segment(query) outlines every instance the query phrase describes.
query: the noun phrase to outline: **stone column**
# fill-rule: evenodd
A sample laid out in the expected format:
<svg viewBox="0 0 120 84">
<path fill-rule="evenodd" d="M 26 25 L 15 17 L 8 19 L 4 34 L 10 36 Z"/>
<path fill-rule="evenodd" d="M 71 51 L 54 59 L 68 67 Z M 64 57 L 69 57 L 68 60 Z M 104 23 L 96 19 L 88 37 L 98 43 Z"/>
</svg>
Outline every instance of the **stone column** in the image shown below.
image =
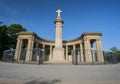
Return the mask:
<svg viewBox="0 0 120 84">
<path fill-rule="evenodd" d="M 17 61 L 19 61 L 21 52 L 22 42 L 23 40 L 19 38 L 18 37 L 17 42 L 15 53 L 14 59 Z"/>
<path fill-rule="evenodd" d="M 85 56 L 86 62 L 91 63 L 92 63 L 91 48 L 90 40 L 86 38 L 84 40 L 85 52 Z"/>
<path fill-rule="evenodd" d="M 84 39 L 84 46 L 85 58 L 86 63 L 88 60 L 88 47 L 87 49 L 88 45 L 87 47 L 88 43 L 87 45 L 87 39 Z"/>
<path fill-rule="evenodd" d="M 68 55 L 68 46 L 66 44 L 66 61 L 68 61 L 69 60 Z"/>
<path fill-rule="evenodd" d="M 97 51 L 97 58 L 98 62 L 104 62 L 103 54 L 102 45 L 100 39 L 96 39 L 96 43 Z"/>
<path fill-rule="evenodd" d="M 75 51 L 75 45 L 73 45 L 73 49 L 72 52 Z M 72 54 L 70 59 L 71 59 L 72 62 Z"/>
<path fill-rule="evenodd" d="M 100 62 L 100 58 L 99 47 L 98 39 L 96 39 L 96 44 L 97 56 L 97 61 Z"/>
<path fill-rule="evenodd" d="M 101 60 L 102 64 L 104 62 L 104 58 L 103 53 L 102 42 L 100 38 L 99 42 L 100 50 Z"/>
<path fill-rule="evenodd" d="M 32 60 L 33 48 L 34 41 L 31 37 L 29 40 L 28 38 L 28 42 L 27 49 L 25 62 L 31 62 Z"/>
<path fill-rule="evenodd" d="M 73 45 L 73 50 L 75 50 L 75 45 Z"/>
<path fill-rule="evenodd" d="M 45 50 L 45 45 L 44 44 L 42 45 L 44 52 Z"/>
<path fill-rule="evenodd" d="M 42 57 L 43 61 L 45 56 L 46 56 L 45 51 L 45 44 L 42 45 L 43 49 L 44 52 L 43 53 L 43 59 Z"/>
<path fill-rule="evenodd" d="M 62 48 L 62 23 L 61 22 L 57 22 L 56 25 L 56 36 L 55 43 L 55 47 L 59 47 Z"/>
<path fill-rule="evenodd" d="M 62 43 L 62 29 L 64 21 L 62 19 L 60 15 L 60 12 L 63 12 L 59 9 L 55 12 L 58 12 L 58 16 L 56 20 L 54 21 L 56 29 L 56 34 L 55 43 L 55 47 L 53 53 L 53 58 L 52 62 L 55 63 L 65 63 L 64 54 L 64 49 Z"/>
<path fill-rule="evenodd" d="M 77 61 L 80 62 L 80 51 L 78 49 Z"/>
<path fill-rule="evenodd" d="M 52 49 L 52 45 L 50 45 L 50 53 L 49 60 L 51 63 L 52 59 L 52 54 L 53 56 Z"/>
<path fill-rule="evenodd" d="M 81 42 L 80 45 L 80 61 L 83 62 L 84 62 L 83 53 L 83 47 Z"/>
<path fill-rule="evenodd" d="M 38 54 L 39 52 L 39 50 L 38 45 L 39 45 L 37 41 L 35 47 L 35 48 L 37 51 Z M 39 53 L 36 57 L 37 62 L 39 62 Z M 35 42 L 34 41 L 34 43 L 35 43 Z"/>
<path fill-rule="evenodd" d="M 92 58 L 93 64 L 96 60 L 95 59 L 95 55 L 93 47 L 91 48 L 92 54 Z"/>
<path fill-rule="evenodd" d="M 36 45 L 35 48 L 38 48 L 38 43 L 36 41 Z"/>
</svg>

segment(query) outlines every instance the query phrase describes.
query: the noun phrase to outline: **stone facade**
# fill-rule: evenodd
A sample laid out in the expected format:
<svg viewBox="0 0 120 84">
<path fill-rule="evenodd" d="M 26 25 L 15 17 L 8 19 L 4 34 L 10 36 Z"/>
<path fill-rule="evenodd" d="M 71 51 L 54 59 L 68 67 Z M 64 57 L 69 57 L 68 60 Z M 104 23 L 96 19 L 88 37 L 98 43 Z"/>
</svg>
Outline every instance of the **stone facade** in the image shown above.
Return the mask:
<svg viewBox="0 0 120 84">
<path fill-rule="evenodd" d="M 40 48 L 44 50 L 45 52 L 46 48 L 49 50 L 48 56 L 48 58 L 47 62 L 52 63 L 70 63 L 72 60 L 72 55 L 70 50 L 72 50 L 79 49 L 78 58 L 78 62 L 85 63 L 91 63 L 93 62 L 104 63 L 103 51 L 102 46 L 102 38 L 101 40 L 102 33 L 98 32 L 86 32 L 82 34 L 81 35 L 81 36 L 75 39 L 71 40 L 62 40 L 62 27 L 64 22 L 60 16 L 60 13 L 58 13 L 58 17 L 57 18 L 54 22 L 56 27 L 56 36 L 55 41 L 49 40 L 44 39 L 40 37 L 36 34 L 32 32 L 22 32 L 18 33 L 18 37 L 17 41 L 15 54 L 14 58 L 16 61 L 20 61 L 21 48 L 22 50 L 23 48 L 24 40 L 26 41 L 26 48 L 25 46 L 26 50 L 25 62 L 31 62 L 33 57 L 33 53 L 32 49 L 35 48 Z M 95 47 L 96 45 L 96 49 Z"/>
</svg>

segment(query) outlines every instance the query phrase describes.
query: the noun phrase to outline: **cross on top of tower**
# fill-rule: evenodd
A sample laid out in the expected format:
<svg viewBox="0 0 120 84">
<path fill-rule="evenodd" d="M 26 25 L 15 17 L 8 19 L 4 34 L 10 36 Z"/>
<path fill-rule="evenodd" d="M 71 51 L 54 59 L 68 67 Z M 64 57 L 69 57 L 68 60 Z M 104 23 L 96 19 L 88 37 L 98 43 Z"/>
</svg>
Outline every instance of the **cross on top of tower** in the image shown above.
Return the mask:
<svg viewBox="0 0 120 84">
<path fill-rule="evenodd" d="M 60 13 L 62 12 L 59 8 L 56 12 L 58 13 L 58 17 L 60 17 Z"/>
</svg>

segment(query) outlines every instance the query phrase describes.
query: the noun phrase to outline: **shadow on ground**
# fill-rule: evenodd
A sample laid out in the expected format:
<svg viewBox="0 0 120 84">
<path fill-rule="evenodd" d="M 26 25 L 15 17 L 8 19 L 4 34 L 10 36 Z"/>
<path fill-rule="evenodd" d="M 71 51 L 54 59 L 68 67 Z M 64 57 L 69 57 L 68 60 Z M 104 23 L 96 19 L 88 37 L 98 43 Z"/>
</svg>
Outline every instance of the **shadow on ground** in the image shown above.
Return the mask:
<svg viewBox="0 0 120 84">
<path fill-rule="evenodd" d="M 61 81 L 56 79 L 54 80 L 46 80 L 40 79 L 36 79 L 29 82 L 23 84 L 57 84 L 61 82 Z"/>
</svg>

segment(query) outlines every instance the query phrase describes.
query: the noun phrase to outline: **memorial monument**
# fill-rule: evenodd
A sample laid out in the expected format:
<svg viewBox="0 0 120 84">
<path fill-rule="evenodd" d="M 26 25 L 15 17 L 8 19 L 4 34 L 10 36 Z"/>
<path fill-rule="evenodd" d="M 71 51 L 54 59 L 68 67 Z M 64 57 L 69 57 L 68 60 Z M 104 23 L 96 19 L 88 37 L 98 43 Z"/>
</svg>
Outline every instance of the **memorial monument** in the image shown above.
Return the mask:
<svg viewBox="0 0 120 84">
<path fill-rule="evenodd" d="M 62 19 L 60 15 L 61 11 L 62 12 L 59 8 L 56 12 L 58 13 L 58 16 L 54 22 L 55 23 L 56 31 L 55 44 L 55 48 L 53 50 L 53 57 L 52 62 L 57 63 L 61 63 L 65 62 L 64 55 L 64 51 L 62 37 L 62 29 L 64 21 Z"/>
<path fill-rule="evenodd" d="M 104 63 L 103 51 L 102 46 L 102 37 L 101 39 L 102 33 L 98 32 L 86 32 L 82 33 L 79 37 L 71 40 L 62 40 L 62 29 L 64 21 L 61 17 L 61 12 L 62 12 L 59 8 L 56 12 L 58 13 L 57 17 L 54 22 L 55 26 L 56 33 L 55 34 L 55 40 L 50 40 L 44 39 L 38 36 L 36 33 L 32 32 L 22 32 L 18 33 L 18 35 L 16 47 L 14 58 L 14 60 L 19 61 L 23 60 L 21 55 L 23 47 L 24 42 L 26 42 L 26 47 L 23 49 L 26 49 L 26 52 L 24 56 L 26 62 L 38 61 L 38 57 L 35 52 L 37 51 L 32 49 L 39 49 L 39 48 L 44 50 L 44 61 L 48 63 L 71 63 L 72 61 L 72 54 L 71 52 L 77 49 L 78 49 L 77 59 L 79 63 L 101 63 L 99 64 Z M 47 61 L 46 59 L 47 57 Z"/>
</svg>

